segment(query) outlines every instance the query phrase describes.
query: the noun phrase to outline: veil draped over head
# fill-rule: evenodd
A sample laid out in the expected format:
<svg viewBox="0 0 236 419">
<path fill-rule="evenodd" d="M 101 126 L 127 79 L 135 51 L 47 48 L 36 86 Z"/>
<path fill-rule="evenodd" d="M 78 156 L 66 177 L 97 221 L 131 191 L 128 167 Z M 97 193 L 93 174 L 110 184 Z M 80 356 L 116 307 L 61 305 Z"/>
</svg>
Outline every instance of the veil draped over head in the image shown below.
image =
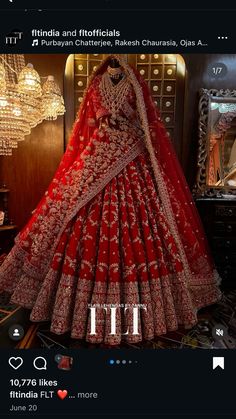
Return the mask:
<svg viewBox="0 0 236 419">
<path fill-rule="evenodd" d="M 146 83 L 134 69 L 130 67 L 121 55 L 113 55 L 120 63 L 133 88 L 136 99 L 137 111 L 140 125 L 143 131 L 144 145 L 148 151 L 159 197 L 171 232 L 175 240 L 184 268 L 185 277 L 189 279 L 188 286 L 197 302 L 199 295 L 202 303 L 207 295 L 211 290 L 217 276 L 205 239 L 199 216 L 193 202 L 192 197 L 171 143 L 161 120 Z M 17 237 L 14 251 L 19 259 L 24 261 L 23 269 L 26 274 L 41 281 L 49 267 L 58 242 L 64 230 L 69 227 L 70 223 L 78 210 L 78 203 L 80 199 L 78 184 L 79 180 L 74 173 L 74 169 L 80 170 L 80 157 L 93 133 L 95 127 L 87 121 L 96 121 L 96 115 L 90 100 L 93 83 L 97 76 L 104 73 L 110 60 L 110 56 L 102 62 L 102 63 L 91 77 L 78 113 L 67 149 L 52 181 L 45 195 L 37 207 L 28 223 Z M 192 237 L 185 237 L 185 222 L 192 225 Z M 95 196 L 87 189 L 88 198 Z M 178 211 L 179 220 L 175 215 Z M 20 278 L 14 278 L 15 282 Z"/>
</svg>

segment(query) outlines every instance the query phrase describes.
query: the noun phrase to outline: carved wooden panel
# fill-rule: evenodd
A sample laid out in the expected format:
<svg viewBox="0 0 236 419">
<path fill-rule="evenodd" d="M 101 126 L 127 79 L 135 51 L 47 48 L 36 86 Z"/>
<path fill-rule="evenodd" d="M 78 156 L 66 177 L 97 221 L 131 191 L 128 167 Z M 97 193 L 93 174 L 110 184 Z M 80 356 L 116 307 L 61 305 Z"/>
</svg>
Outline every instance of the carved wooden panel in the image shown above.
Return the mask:
<svg viewBox="0 0 236 419">
<path fill-rule="evenodd" d="M 76 114 L 83 97 L 84 89 L 87 87 L 88 79 L 91 74 L 103 60 L 106 56 L 106 54 L 74 54 L 74 81 L 75 101 L 75 105 L 74 110 Z"/>
<path fill-rule="evenodd" d="M 176 86 L 177 64 L 177 56 L 172 54 L 137 54 L 130 60 L 140 74 L 147 82 L 151 91 L 154 100 L 161 113 L 162 120 L 164 122 L 168 132 L 172 139 L 174 138 L 175 117 L 176 101 Z"/>
</svg>

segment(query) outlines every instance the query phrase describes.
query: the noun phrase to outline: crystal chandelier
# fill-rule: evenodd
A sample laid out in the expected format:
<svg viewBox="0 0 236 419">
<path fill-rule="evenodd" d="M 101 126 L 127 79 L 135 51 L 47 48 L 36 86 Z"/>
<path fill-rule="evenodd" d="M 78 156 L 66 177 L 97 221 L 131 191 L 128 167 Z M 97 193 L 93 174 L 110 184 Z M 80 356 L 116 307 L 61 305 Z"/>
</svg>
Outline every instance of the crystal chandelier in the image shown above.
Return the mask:
<svg viewBox="0 0 236 419">
<path fill-rule="evenodd" d="M 54 76 L 48 76 L 47 80 L 43 85 L 42 89 L 43 107 L 43 115 L 44 119 L 49 120 L 54 120 L 56 119 L 58 115 L 63 115 L 65 111 L 64 101 L 59 88 L 55 81 Z"/>
<path fill-rule="evenodd" d="M 40 76 L 34 68 L 32 64 L 25 65 L 24 55 L 16 54 L 0 55 L 0 155 L 12 155 L 12 149 L 17 148 L 18 142 L 24 140 L 25 136 L 30 134 L 32 128 L 33 128 L 44 120 L 55 120 L 59 115 L 63 115 L 65 112 L 64 102 L 59 87 L 56 83 L 53 76 L 46 77 L 47 81 L 42 85 Z"/>
</svg>

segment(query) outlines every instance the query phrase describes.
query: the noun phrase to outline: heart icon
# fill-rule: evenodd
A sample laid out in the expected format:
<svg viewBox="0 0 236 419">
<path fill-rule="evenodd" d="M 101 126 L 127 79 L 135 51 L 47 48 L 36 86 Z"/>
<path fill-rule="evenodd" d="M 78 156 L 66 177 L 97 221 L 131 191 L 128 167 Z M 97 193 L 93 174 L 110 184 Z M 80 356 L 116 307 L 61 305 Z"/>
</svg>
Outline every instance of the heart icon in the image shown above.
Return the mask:
<svg viewBox="0 0 236 419">
<path fill-rule="evenodd" d="M 23 363 L 23 359 L 20 357 L 12 357 L 10 358 L 9 358 L 8 362 L 11 367 L 16 370 L 21 367 Z"/>
<path fill-rule="evenodd" d="M 65 399 L 65 398 L 68 394 L 67 390 L 58 390 L 57 393 L 58 397 L 62 400 Z"/>
</svg>

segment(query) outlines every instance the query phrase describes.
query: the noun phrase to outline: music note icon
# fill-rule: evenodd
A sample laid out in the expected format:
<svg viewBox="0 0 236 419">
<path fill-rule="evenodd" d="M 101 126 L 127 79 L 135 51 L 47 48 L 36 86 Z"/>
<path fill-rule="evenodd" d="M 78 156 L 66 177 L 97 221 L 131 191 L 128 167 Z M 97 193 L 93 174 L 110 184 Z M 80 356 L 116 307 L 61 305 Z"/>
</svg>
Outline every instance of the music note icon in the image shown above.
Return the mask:
<svg viewBox="0 0 236 419">
<path fill-rule="evenodd" d="M 38 39 L 34 39 L 32 43 L 32 46 L 38 46 Z"/>
</svg>

